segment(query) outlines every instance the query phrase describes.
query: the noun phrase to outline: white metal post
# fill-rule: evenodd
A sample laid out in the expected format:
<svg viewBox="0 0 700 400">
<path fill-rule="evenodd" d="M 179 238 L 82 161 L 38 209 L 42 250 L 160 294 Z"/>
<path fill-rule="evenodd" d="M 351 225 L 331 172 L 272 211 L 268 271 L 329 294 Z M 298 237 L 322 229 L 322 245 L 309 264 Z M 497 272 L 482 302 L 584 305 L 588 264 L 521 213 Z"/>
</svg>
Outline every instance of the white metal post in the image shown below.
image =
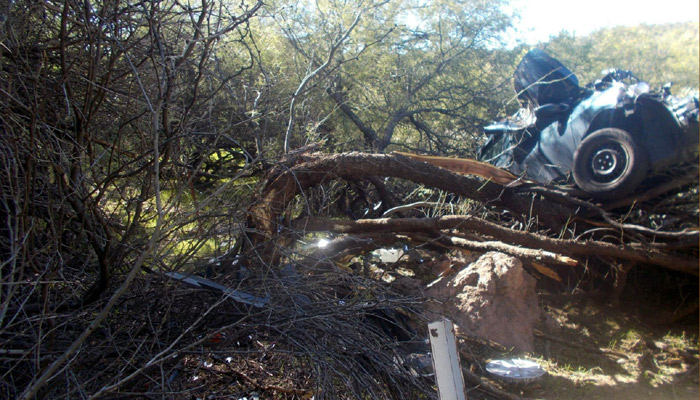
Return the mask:
<svg viewBox="0 0 700 400">
<path fill-rule="evenodd" d="M 457 349 L 454 331 L 454 326 L 451 320 L 445 318 L 441 320 L 429 323 L 428 328 L 432 352 L 432 359 L 435 372 L 439 395 L 440 400 L 465 400 L 466 396 L 464 390 L 464 386 Z"/>
</svg>

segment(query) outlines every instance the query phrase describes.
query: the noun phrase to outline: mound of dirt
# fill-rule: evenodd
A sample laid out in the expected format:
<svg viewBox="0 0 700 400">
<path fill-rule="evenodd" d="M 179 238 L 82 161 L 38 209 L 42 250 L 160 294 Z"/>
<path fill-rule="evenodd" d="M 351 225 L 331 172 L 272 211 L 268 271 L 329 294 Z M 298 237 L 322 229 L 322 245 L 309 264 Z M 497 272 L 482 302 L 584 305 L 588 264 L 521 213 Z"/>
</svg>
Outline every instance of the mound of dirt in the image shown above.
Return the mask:
<svg viewBox="0 0 700 400">
<path fill-rule="evenodd" d="M 535 288 L 536 280 L 525 271 L 520 261 L 511 256 L 495 252 L 490 252 L 483 255 L 476 261 L 468 265 L 452 277 L 443 277 L 430 284 L 426 292 L 426 296 L 435 300 L 428 303 L 427 307 L 430 312 L 451 318 L 463 331 L 482 339 L 492 341 L 520 352 L 532 352 L 534 348 L 534 327 L 544 318 L 544 312 L 539 306 Z"/>
</svg>

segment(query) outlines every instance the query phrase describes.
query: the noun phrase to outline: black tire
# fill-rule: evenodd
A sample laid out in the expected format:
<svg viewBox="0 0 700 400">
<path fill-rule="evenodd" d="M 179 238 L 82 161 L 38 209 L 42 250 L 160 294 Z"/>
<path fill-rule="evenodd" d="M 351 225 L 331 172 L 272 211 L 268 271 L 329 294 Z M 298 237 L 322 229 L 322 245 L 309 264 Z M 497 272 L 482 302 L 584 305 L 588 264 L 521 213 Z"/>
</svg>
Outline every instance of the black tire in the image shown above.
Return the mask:
<svg viewBox="0 0 700 400">
<path fill-rule="evenodd" d="M 626 131 L 615 128 L 603 128 L 592 133 L 581 142 L 574 155 L 573 175 L 577 186 L 596 198 L 605 199 L 614 199 L 623 197 L 633 192 L 646 177 L 649 166 L 647 154 L 635 141 L 633 137 Z"/>
</svg>

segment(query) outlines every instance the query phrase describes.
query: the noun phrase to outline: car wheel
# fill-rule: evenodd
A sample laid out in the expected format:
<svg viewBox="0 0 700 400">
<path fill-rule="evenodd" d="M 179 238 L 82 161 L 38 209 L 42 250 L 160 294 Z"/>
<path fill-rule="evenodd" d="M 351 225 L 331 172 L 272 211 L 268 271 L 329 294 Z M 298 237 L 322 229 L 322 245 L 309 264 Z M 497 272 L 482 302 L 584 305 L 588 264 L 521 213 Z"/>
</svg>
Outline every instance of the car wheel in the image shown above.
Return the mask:
<svg viewBox="0 0 700 400">
<path fill-rule="evenodd" d="M 603 128 L 592 133 L 581 142 L 574 155 L 573 175 L 576 183 L 580 188 L 597 198 L 606 199 L 612 199 L 622 197 L 634 191 L 645 177 L 649 166 L 648 156 L 637 144 L 629 133 L 623 130 L 615 128 Z"/>
</svg>

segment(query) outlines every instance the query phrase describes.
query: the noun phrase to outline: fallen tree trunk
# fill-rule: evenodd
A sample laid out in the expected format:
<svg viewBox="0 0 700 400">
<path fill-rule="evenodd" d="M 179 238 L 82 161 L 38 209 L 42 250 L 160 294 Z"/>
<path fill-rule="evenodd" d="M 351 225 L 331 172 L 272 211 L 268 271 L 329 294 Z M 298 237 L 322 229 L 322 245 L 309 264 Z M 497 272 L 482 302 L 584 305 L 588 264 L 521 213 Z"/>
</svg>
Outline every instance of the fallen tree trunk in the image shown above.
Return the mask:
<svg viewBox="0 0 700 400">
<path fill-rule="evenodd" d="M 294 222 L 293 229 L 308 231 L 323 231 L 352 234 L 396 232 L 434 232 L 446 230 L 456 230 L 464 232 L 472 232 L 496 239 L 501 245 L 473 242 L 471 248 L 483 247 L 483 250 L 497 250 L 516 256 L 535 259 L 539 257 L 545 261 L 568 265 L 577 264 L 564 258 L 552 256 L 548 254 L 566 255 L 576 257 L 602 256 L 623 259 L 657 265 L 673 270 L 699 275 L 698 258 L 677 256 L 655 249 L 652 245 L 626 244 L 617 245 L 610 243 L 595 241 L 584 241 L 556 239 L 533 233 L 511 229 L 471 216 L 449 215 L 435 218 L 373 219 L 351 221 L 347 220 L 331 220 L 315 218 L 305 218 Z M 524 246 L 530 249 L 547 251 L 548 255 L 529 254 L 524 251 L 509 250 L 505 244 Z M 454 243 L 469 247 L 469 243 L 461 239 Z"/>
<path fill-rule="evenodd" d="M 317 254 L 320 258 L 337 259 L 341 253 L 349 257 L 375 248 L 380 241 L 386 245 L 402 240 L 431 241 L 434 245 L 487 251 L 498 250 L 526 259 L 566 265 L 576 265 L 576 260 L 594 256 L 657 265 L 672 270 L 695 275 L 699 275 L 696 255 L 698 234 L 697 229 L 679 232 L 660 232 L 649 228 L 620 223 L 594 204 L 572 198 L 569 207 L 562 201 L 554 202 L 540 195 L 527 192 L 527 184 L 521 184 L 515 189 L 478 178 L 453 173 L 447 170 L 397 154 L 388 155 L 357 153 L 340 154 L 301 154 L 290 157 L 267 173 L 258 186 L 257 200 L 249 209 L 247 233 L 256 250 L 256 258 L 275 266 L 282 256 L 282 250 L 293 244 L 295 235 L 323 231 L 366 237 L 372 243 L 359 246 L 351 241 L 337 243 L 333 255 L 321 250 Z M 361 180 L 370 181 L 376 186 L 380 177 L 392 177 L 443 190 L 490 207 L 499 215 L 506 211 L 511 222 L 543 232 L 567 233 L 568 238 L 556 238 L 524 230 L 517 230 L 473 216 L 450 215 L 437 218 L 387 218 L 352 220 L 319 219 L 312 216 L 296 217 L 289 215 L 289 205 L 299 195 L 305 196 L 307 189 L 339 179 L 356 182 Z M 591 229 L 591 239 L 584 241 L 576 240 L 573 229 L 567 228 L 576 224 Z M 594 240 L 593 235 L 601 232 L 606 233 L 609 241 Z M 452 231 L 476 235 L 476 240 L 456 236 Z M 600 220 L 592 220 L 590 210 L 599 210 Z M 691 249 L 691 256 L 676 251 Z M 578 217 L 578 211 L 585 212 L 586 219 Z"/>
<path fill-rule="evenodd" d="M 255 228 L 260 236 L 254 236 L 254 241 L 263 241 L 277 233 L 280 217 L 291 200 L 306 189 L 336 179 L 349 179 L 353 180 L 378 176 L 400 178 L 430 187 L 447 191 L 463 197 L 511 211 L 516 216 L 526 219 L 537 215 L 539 225 L 548 228 L 557 230 L 566 224 L 577 211 L 572 208 L 567 208 L 537 197 L 518 195 L 510 188 L 469 176 L 459 175 L 444 169 L 397 154 L 391 155 L 356 153 L 343 153 L 330 155 L 314 154 L 300 156 L 294 160 L 293 165 L 281 165 L 274 168 L 264 177 L 258 199 L 250 210 L 249 227 Z"/>
</svg>

